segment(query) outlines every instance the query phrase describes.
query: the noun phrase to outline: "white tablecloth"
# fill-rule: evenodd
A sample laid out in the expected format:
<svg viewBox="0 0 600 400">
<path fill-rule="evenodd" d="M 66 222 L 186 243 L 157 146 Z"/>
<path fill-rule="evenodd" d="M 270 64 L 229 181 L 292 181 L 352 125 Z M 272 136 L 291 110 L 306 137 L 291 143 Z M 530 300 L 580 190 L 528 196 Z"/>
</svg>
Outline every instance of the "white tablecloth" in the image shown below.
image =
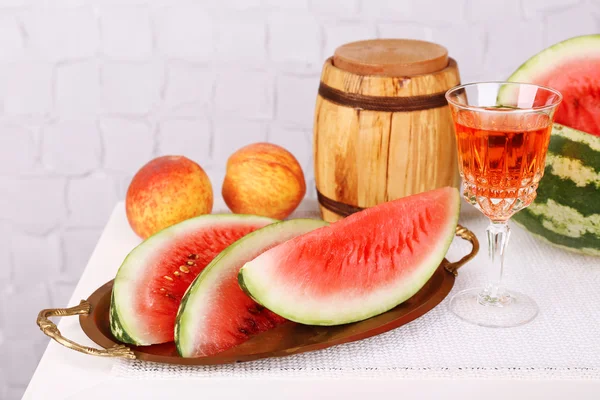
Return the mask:
<svg viewBox="0 0 600 400">
<path fill-rule="evenodd" d="M 533 239 L 518 227 L 514 227 L 507 259 L 507 285 L 535 297 L 542 311 L 535 321 L 523 327 L 500 330 L 481 328 L 464 323 L 448 313 L 446 302 L 414 322 L 380 337 L 319 352 L 274 360 L 207 368 L 178 368 L 120 361 L 89 356 L 69 350 L 51 341 L 26 391 L 24 399 L 127 399 L 131 398 L 160 399 L 170 397 L 176 387 L 177 395 L 202 396 L 206 398 L 240 399 L 265 398 L 265 383 L 271 396 L 282 396 L 287 399 L 332 398 L 364 399 L 366 395 L 395 398 L 401 393 L 404 398 L 435 399 L 458 399 L 484 397 L 488 400 L 530 398 L 563 399 L 569 396 L 579 399 L 597 399 L 600 392 L 600 290 L 600 259 L 564 252 Z M 123 203 L 118 203 L 69 303 L 71 307 L 86 298 L 99 286 L 113 278 L 122 260 L 139 241 L 127 224 Z M 485 256 L 485 243 L 477 258 L 460 270 L 453 292 L 483 282 L 485 275 L 480 262 Z M 76 318 L 63 318 L 58 325 L 65 336 L 85 345 L 95 346 L 82 331 Z M 486 221 L 471 206 L 464 206 L 461 221 L 482 239 Z M 451 260 L 457 259 L 468 250 L 468 245 L 456 239 L 448 255 Z M 303 212 L 315 211 L 316 203 L 309 201 L 302 204 Z"/>
</svg>

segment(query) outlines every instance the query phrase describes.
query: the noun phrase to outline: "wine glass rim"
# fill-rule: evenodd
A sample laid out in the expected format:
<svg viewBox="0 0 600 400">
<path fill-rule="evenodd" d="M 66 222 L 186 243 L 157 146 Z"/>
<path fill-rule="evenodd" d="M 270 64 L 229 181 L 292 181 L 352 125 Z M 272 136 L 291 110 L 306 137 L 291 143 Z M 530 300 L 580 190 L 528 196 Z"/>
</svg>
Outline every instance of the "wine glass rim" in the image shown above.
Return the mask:
<svg viewBox="0 0 600 400">
<path fill-rule="evenodd" d="M 461 109 L 482 112 L 488 112 L 492 113 L 496 112 L 509 113 L 526 113 L 534 111 L 542 111 L 551 109 L 557 107 L 563 99 L 563 95 L 557 90 L 550 87 L 531 83 L 523 82 L 495 81 L 482 81 L 480 82 L 474 82 L 458 85 L 448 90 L 445 95 L 447 101 L 456 107 Z M 556 95 L 557 99 L 550 104 L 541 106 L 525 108 L 519 108 L 507 110 L 493 109 L 486 108 L 483 106 L 478 106 L 461 104 L 451 99 L 451 94 L 461 89 L 485 84 L 508 85 L 513 85 L 534 87 L 548 91 Z"/>
</svg>

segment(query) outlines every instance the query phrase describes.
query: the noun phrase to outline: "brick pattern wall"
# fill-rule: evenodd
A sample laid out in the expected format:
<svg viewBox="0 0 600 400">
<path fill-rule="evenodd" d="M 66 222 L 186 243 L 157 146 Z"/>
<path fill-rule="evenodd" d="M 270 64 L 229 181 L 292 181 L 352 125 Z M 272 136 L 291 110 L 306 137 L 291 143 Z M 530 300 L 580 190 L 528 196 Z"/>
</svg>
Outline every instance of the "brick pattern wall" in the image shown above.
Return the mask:
<svg viewBox="0 0 600 400">
<path fill-rule="evenodd" d="M 600 1 L 594 0 L 225 0 L 214 1 L 154 0 L 0 0 L 0 399 L 19 399 L 47 343 L 34 324 L 35 313 L 46 306 L 64 306 L 83 270 L 115 201 L 122 199 L 132 175 L 143 163 L 158 155 L 179 153 L 195 159 L 208 171 L 218 196 L 227 156 L 238 147 L 255 141 L 270 141 L 290 149 L 302 163 L 312 188 L 311 143 L 312 114 L 322 61 L 341 43 L 367 38 L 406 37 L 436 41 L 447 46 L 451 55 L 458 60 L 463 81 L 503 79 L 530 55 L 551 44 L 575 35 L 600 32 Z"/>
</svg>

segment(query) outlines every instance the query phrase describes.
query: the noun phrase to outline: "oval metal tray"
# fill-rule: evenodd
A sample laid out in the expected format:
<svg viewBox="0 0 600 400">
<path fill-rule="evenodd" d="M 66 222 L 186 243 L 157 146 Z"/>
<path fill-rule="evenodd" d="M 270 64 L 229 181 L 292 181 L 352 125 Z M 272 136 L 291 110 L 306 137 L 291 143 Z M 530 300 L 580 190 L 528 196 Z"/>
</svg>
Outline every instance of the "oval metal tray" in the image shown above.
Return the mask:
<svg viewBox="0 0 600 400">
<path fill-rule="evenodd" d="M 42 310 L 38 317 L 38 324 L 44 333 L 71 349 L 92 355 L 110 357 L 124 357 L 162 363 L 186 365 L 212 365 L 255 360 L 264 358 L 284 356 L 323 349 L 336 345 L 364 339 L 395 329 L 425 314 L 439 304 L 448 294 L 453 286 L 457 269 L 476 255 L 479 247 L 477 240 L 473 233 L 459 225 L 456 235 L 471 242 L 473 247 L 471 252 L 455 263 L 444 260 L 424 287 L 411 298 L 393 309 L 378 316 L 355 323 L 337 326 L 311 326 L 288 322 L 270 331 L 265 332 L 232 349 L 213 356 L 196 358 L 183 358 L 179 356 L 173 342 L 158 345 L 144 346 L 121 345 L 111 334 L 109 319 L 110 304 L 113 281 L 104 284 L 78 306 L 66 309 L 54 309 Z M 63 337 L 49 317 L 79 315 L 80 325 L 89 338 L 105 350 L 82 346 Z"/>
</svg>

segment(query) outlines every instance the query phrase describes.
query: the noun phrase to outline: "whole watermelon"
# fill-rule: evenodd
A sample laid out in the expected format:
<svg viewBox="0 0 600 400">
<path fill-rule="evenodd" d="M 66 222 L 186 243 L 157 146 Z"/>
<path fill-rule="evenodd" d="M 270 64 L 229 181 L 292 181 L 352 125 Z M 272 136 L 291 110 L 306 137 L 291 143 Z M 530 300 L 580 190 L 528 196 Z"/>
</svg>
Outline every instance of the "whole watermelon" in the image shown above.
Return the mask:
<svg viewBox="0 0 600 400">
<path fill-rule="evenodd" d="M 562 247 L 587 254 L 600 256 L 600 137 L 595 136 L 554 123 L 547 157 L 544 176 L 540 182 L 534 203 L 516 214 L 512 219 L 532 233 Z"/>
<path fill-rule="evenodd" d="M 600 255 L 600 33 L 572 38 L 556 44 L 531 57 L 510 76 L 509 81 L 533 83 L 551 87 L 560 91 L 564 98 L 556 114 L 546 164 L 545 174 L 539 185 L 535 202 L 512 218 L 531 232 L 554 244 L 572 250 L 593 255 Z"/>
</svg>

